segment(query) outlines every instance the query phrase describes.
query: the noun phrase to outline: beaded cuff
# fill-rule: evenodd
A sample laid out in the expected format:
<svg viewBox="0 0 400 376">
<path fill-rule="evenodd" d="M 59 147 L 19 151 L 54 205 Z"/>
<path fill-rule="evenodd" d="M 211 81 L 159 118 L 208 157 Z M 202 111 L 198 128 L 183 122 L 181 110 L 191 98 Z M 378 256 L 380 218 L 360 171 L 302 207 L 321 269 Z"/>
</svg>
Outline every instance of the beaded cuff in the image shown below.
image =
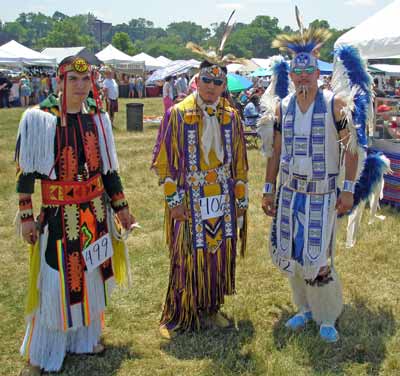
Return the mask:
<svg viewBox="0 0 400 376">
<path fill-rule="evenodd" d="M 248 197 L 243 197 L 245 198 L 239 199 L 236 200 L 237 208 L 240 209 L 247 209 L 249 205 L 249 201 Z"/>
<path fill-rule="evenodd" d="M 272 183 L 267 182 L 267 183 L 264 184 L 263 190 L 263 194 L 271 194 L 275 193 L 275 185 Z"/>
<path fill-rule="evenodd" d="M 174 193 L 170 195 L 166 195 L 165 197 L 169 208 L 172 209 L 182 204 L 183 200 L 181 195 L 176 191 Z"/>
<path fill-rule="evenodd" d="M 31 198 L 25 198 L 27 199 L 23 199 L 19 200 L 19 209 L 21 223 L 22 222 L 34 221 L 33 208 L 32 202 Z"/>
<path fill-rule="evenodd" d="M 345 180 L 343 186 L 343 191 L 345 192 L 349 192 L 353 194 L 354 194 L 355 190 L 356 181 Z"/>
<path fill-rule="evenodd" d="M 123 192 L 121 192 L 114 194 L 111 198 L 111 205 L 114 211 L 117 212 L 121 211 L 123 209 L 128 207 L 129 206 L 127 201 L 125 197 Z"/>
</svg>

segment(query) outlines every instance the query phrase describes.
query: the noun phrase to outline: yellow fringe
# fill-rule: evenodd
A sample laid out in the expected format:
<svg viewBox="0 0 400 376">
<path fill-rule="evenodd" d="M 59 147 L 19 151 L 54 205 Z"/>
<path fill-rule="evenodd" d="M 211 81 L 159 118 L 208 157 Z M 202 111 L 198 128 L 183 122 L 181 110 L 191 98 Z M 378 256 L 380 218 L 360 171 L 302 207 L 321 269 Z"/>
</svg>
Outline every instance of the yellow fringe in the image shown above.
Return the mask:
<svg viewBox="0 0 400 376">
<path fill-rule="evenodd" d="M 243 216 L 243 227 L 239 232 L 239 237 L 241 241 L 240 254 L 241 257 L 244 257 L 246 252 L 247 242 L 247 233 L 248 221 L 247 210 L 246 210 Z"/>
<path fill-rule="evenodd" d="M 40 257 L 39 240 L 33 245 L 28 246 L 30 258 L 28 293 L 26 300 L 25 311 L 25 315 L 28 316 L 34 313 L 37 308 L 39 304 L 39 298 L 38 281 L 38 277 L 40 270 Z"/>
<path fill-rule="evenodd" d="M 112 258 L 112 262 L 115 280 L 120 285 L 125 285 L 128 279 L 127 272 L 127 267 L 126 263 L 127 261 L 125 257 L 125 245 L 123 241 L 119 241 L 112 236 L 112 243 L 114 252 Z"/>
</svg>

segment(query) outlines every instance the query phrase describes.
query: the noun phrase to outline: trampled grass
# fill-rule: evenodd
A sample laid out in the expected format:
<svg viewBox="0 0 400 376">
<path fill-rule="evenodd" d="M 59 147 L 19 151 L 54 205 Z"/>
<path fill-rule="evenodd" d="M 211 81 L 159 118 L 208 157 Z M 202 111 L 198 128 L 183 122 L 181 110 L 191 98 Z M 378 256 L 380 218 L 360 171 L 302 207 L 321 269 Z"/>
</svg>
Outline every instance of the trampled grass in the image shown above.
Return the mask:
<svg viewBox="0 0 400 376">
<path fill-rule="evenodd" d="M 111 306 L 107 309 L 104 339 L 107 350 L 103 357 L 81 356 L 67 356 L 61 375 L 210 375 L 297 375 L 400 375 L 400 291 L 400 213 L 386 207 L 380 212 L 388 218 L 368 226 L 368 212 L 364 213 L 359 240 L 352 250 L 344 249 L 345 223 L 340 224 L 336 263 L 344 288 L 345 309 L 338 323 L 341 339 L 336 345 L 326 345 L 318 339 L 316 325 L 311 325 L 301 334 L 289 334 L 283 324 L 294 311 L 287 281 L 272 265 L 266 247 L 270 220 L 263 215 L 260 204 L 265 162 L 257 150 L 249 150 L 251 204 L 248 249 L 247 258 L 238 260 L 236 296 L 228 298 L 223 310 L 229 316 L 235 318 L 236 328 L 228 330 L 211 330 L 183 335 L 168 344 L 158 336 L 158 323 L 167 286 L 169 262 L 163 239 L 163 198 L 155 176 L 149 169 L 152 150 L 158 126 L 145 124 L 143 133 L 126 133 L 124 106 L 127 100 L 121 100 L 115 134 L 124 185 L 133 213 L 142 226 L 129 240 L 133 279 L 132 289 L 118 290 L 113 296 Z M 24 297 L 27 284 L 28 256 L 24 244 L 16 237 L 13 224 L 17 203 L 13 154 L 18 122 L 22 109 L 0 110 L 0 318 L 0 375 L 17 375 L 24 363 L 18 352 L 24 334 Z M 146 99 L 144 109 L 146 115 L 162 114 L 161 99 Z M 35 195 L 35 209 L 39 204 L 39 196 Z"/>
</svg>

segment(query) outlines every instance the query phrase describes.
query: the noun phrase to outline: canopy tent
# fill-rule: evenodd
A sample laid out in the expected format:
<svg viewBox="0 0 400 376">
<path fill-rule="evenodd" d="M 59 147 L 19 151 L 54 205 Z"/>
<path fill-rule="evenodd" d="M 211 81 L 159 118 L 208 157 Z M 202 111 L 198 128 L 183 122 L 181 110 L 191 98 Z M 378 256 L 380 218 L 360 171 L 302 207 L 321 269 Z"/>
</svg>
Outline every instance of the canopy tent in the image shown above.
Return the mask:
<svg viewBox="0 0 400 376">
<path fill-rule="evenodd" d="M 116 70 L 123 73 L 138 74 L 142 75 L 145 70 L 145 62 L 142 60 L 135 60 L 129 55 L 121 51 L 110 44 L 102 50 L 95 55 L 100 60 L 105 64 L 112 66 Z"/>
<path fill-rule="evenodd" d="M 234 73 L 238 71 L 242 71 L 240 70 L 244 67 L 243 66 L 242 64 L 235 63 L 231 63 L 226 66 L 228 72 L 230 73 Z"/>
<path fill-rule="evenodd" d="M 165 57 L 161 55 L 155 59 L 157 60 L 157 61 L 165 67 L 172 62 L 172 60 Z"/>
<path fill-rule="evenodd" d="M 71 56 L 75 56 L 79 55 L 81 57 L 85 58 L 90 64 L 95 65 L 100 65 L 101 61 L 91 52 L 85 47 L 81 46 L 79 47 L 75 47 L 49 48 L 45 48 L 41 53 L 56 59 L 57 65 L 65 58 Z"/>
<path fill-rule="evenodd" d="M 1 49 L 1 46 L 0 48 L 0 64 L 9 65 L 23 64 L 22 63 L 22 59 L 17 57 L 17 56 L 11 54 L 5 50 Z"/>
<path fill-rule="evenodd" d="M 14 57 L 14 61 L 9 61 L 8 65 L 9 64 L 22 65 L 20 64 L 28 65 L 51 66 L 56 66 L 56 59 L 43 54 L 22 45 L 14 40 L 13 40 L 1 46 L 0 47 L 0 55 L 4 54 L 13 57 Z"/>
<path fill-rule="evenodd" d="M 333 70 L 333 64 L 320 60 L 318 60 L 318 67 L 322 75 L 328 75 L 332 74 Z"/>
<path fill-rule="evenodd" d="M 110 44 L 107 46 L 102 50 L 96 54 L 96 57 L 100 60 L 105 64 L 110 65 L 124 63 L 129 63 L 135 61 L 131 56 L 121 51 Z"/>
<path fill-rule="evenodd" d="M 253 82 L 248 79 L 247 78 L 240 75 L 229 73 L 228 72 L 227 78 L 227 82 L 228 90 L 231 92 L 238 92 L 249 89 L 249 88 L 253 86 Z"/>
<path fill-rule="evenodd" d="M 385 58 L 390 58 L 400 54 L 400 29 L 399 25 L 400 5 L 400 0 L 395 0 L 377 13 L 370 17 L 354 28 L 341 36 L 335 43 L 335 47 L 345 44 L 349 44 L 358 48 L 362 57 L 366 59 Z"/>
<path fill-rule="evenodd" d="M 133 62 L 134 61 L 144 61 L 146 68 L 147 71 L 152 71 L 161 68 L 163 68 L 163 64 L 153 57 L 143 52 L 132 57 Z"/>
<path fill-rule="evenodd" d="M 269 69 L 271 67 L 272 63 L 272 62 L 271 58 L 264 59 L 258 58 L 252 58 L 251 61 L 259 67 L 266 69 Z"/>
<path fill-rule="evenodd" d="M 393 76 L 400 77 L 400 65 L 381 64 L 372 64 L 371 67 L 379 70 L 385 73 L 389 76 Z"/>
<path fill-rule="evenodd" d="M 167 77 L 181 74 L 186 72 L 193 68 L 198 68 L 198 62 L 194 60 L 177 60 L 172 62 L 167 66 L 163 68 L 157 70 L 147 79 L 146 84 L 151 84 L 163 80 Z"/>
<path fill-rule="evenodd" d="M 249 76 L 254 77 L 260 77 L 271 76 L 273 72 L 272 69 L 267 69 L 260 67 L 259 67 Z"/>
</svg>

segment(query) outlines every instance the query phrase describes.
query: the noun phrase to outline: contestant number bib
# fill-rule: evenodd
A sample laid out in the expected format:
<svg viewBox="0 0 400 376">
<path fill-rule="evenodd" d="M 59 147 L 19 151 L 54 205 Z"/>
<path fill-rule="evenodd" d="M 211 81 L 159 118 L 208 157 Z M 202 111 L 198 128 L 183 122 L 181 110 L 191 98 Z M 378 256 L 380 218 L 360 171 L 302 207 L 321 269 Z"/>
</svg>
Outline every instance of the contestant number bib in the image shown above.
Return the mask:
<svg viewBox="0 0 400 376">
<path fill-rule="evenodd" d="M 294 262 L 296 261 L 290 260 L 289 260 L 280 256 L 279 255 L 275 247 L 274 249 L 273 247 L 271 256 L 274 263 L 282 272 L 288 275 L 294 275 Z"/>
<path fill-rule="evenodd" d="M 101 264 L 108 259 L 113 255 L 113 251 L 112 242 L 110 234 L 106 234 L 91 244 L 86 248 L 82 252 L 88 272 L 91 272 Z"/>
<path fill-rule="evenodd" d="M 225 196 L 223 195 L 218 195 L 214 196 L 204 197 L 200 199 L 200 203 L 202 220 L 206 220 L 207 219 L 220 217 L 224 215 L 225 203 Z"/>
</svg>

